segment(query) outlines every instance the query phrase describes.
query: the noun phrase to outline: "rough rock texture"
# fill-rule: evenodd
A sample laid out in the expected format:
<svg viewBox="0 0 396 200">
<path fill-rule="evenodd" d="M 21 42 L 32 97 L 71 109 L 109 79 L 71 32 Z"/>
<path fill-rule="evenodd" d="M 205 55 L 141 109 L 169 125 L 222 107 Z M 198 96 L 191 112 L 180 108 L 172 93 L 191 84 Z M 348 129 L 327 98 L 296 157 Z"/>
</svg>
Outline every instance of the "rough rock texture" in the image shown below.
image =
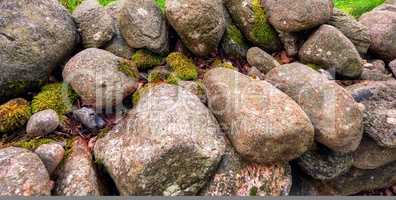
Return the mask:
<svg viewBox="0 0 396 200">
<path fill-rule="evenodd" d="M 115 182 L 121 195 L 195 195 L 204 185 L 206 181 L 216 168 L 225 150 L 225 144 L 224 137 L 214 117 L 210 112 L 200 101 L 198 97 L 177 86 L 165 84 L 160 84 L 151 88 L 141 96 L 139 102 L 118 125 L 105 136 L 97 141 L 94 148 L 95 158 L 103 164 Z"/>
<path fill-rule="evenodd" d="M 6 148 L 0 149 L 0 195 L 3 196 L 45 196 L 50 195 L 53 184 L 49 179 L 49 175 L 44 165 L 38 156 L 28 150 L 20 148 L 10 147 Z"/>
<path fill-rule="evenodd" d="M 82 37 L 82 42 L 85 48 L 90 48 L 94 47 L 98 48 L 104 45 L 104 44 L 112 39 L 114 32 L 113 20 L 111 16 L 107 13 L 104 7 L 99 4 L 98 0 L 84 0 L 76 9 L 73 13 L 73 17 L 77 23 L 78 29 Z"/>
<path fill-rule="evenodd" d="M 389 67 L 392 72 L 394 77 L 396 77 L 396 60 L 394 60 L 389 63 Z"/>
<path fill-rule="evenodd" d="M 299 52 L 299 56 L 302 62 L 309 64 L 316 64 L 323 67 L 328 68 L 334 68 L 337 73 L 344 76 L 353 78 L 354 77 L 359 77 L 362 72 L 362 67 L 363 65 L 362 60 L 358 52 L 352 42 L 340 31 L 336 28 L 332 26 L 328 25 L 323 25 L 312 35 L 311 35 L 301 48 Z"/>
<path fill-rule="evenodd" d="M 233 149 L 229 144 L 225 154 L 216 172 L 216 173 L 211 180 L 202 191 L 200 195 L 211 196 L 284 196 L 288 195 L 292 184 L 291 170 L 289 164 L 285 163 L 270 164 L 268 165 L 252 163 L 242 160 L 238 154 Z"/>
<path fill-rule="evenodd" d="M 348 89 L 356 100 L 364 105 L 366 109 L 365 109 L 363 121 L 364 127 L 364 132 L 374 139 L 380 146 L 392 148 L 396 148 L 396 81 L 376 82 L 366 82 L 350 86 Z"/>
<path fill-rule="evenodd" d="M 279 34 L 279 37 L 288 56 L 297 56 L 298 54 L 299 49 L 301 45 L 302 41 L 298 34 L 294 33 L 290 33 L 277 30 Z"/>
<path fill-rule="evenodd" d="M 325 145 L 335 151 L 347 153 L 356 150 L 362 138 L 362 122 L 363 118 L 362 105 L 356 103 L 351 95 L 343 88 L 319 73 L 307 66 L 299 63 L 294 63 L 283 65 L 272 70 L 266 75 L 266 80 L 274 85 L 287 94 L 296 101 L 310 118 L 315 128 L 315 136 L 317 141 Z"/>
<path fill-rule="evenodd" d="M 232 24 L 227 26 L 221 42 L 221 47 L 224 51 L 225 54 L 231 56 L 238 58 L 245 58 L 248 50 L 249 46 L 246 40 L 239 29 L 234 25 Z"/>
<path fill-rule="evenodd" d="M 366 54 L 369 48 L 371 41 L 369 32 L 367 27 L 362 24 L 356 20 L 353 16 L 347 14 L 340 10 L 335 8 L 333 14 L 328 23 L 329 24 L 333 26 L 342 32 L 345 36 L 351 40 L 351 41 L 355 46 L 359 53 L 364 54 Z"/>
<path fill-rule="evenodd" d="M 178 85 L 191 93 L 197 96 L 198 96 L 202 103 L 206 104 L 207 102 L 207 98 L 205 89 L 203 84 L 201 83 L 203 82 L 193 81 L 178 81 Z"/>
<path fill-rule="evenodd" d="M 249 76 L 253 78 L 253 79 L 260 80 L 264 80 L 265 78 L 265 74 L 264 74 L 259 70 L 255 67 L 252 67 L 248 69 L 247 74 Z"/>
<path fill-rule="evenodd" d="M 270 84 L 264 81 L 254 80 L 240 73 L 230 69 L 224 68 L 214 68 L 206 73 L 204 79 L 204 83 L 206 87 L 209 107 L 215 115 L 237 152 L 245 159 L 260 163 L 268 163 L 280 161 L 288 161 L 296 158 L 306 151 L 313 141 L 313 128 L 307 116 L 293 100 Z"/>
<path fill-rule="evenodd" d="M 16 97 L 24 93 L 31 88 L 41 84 L 48 79 L 48 74 L 72 52 L 78 40 L 78 35 L 73 21 L 67 10 L 56 1 L 40 0 L 30 1 L 32 0 L 2 0 L 0 4 L 0 14 L 1 12 L 0 28 L 0 102 Z"/>
<path fill-rule="evenodd" d="M 105 127 L 106 123 L 103 119 L 95 113 L 95 110 L 91 108 L 83 107 L 83 108 L 73 111 L 73 117 L 77 120 L 81 122 L 84 126 L 92 130 L 95 130 L 100 129 Z"/>
<path fill-rule="evenodd" d="M 264 8 L 261 3 L 261 0 L 224 0 L 224 3 L 230 14 L 233 20 L 243 33 L 247 39 L 255 45 L 266 50 L 270 52 L 276 51 L 281 49 L 281 43 L 278 37 L 278 34 L 275 30 L 269 23 L 267 18 L 267 14 Z"/>
<path fill-rule="evenodd" d="M 252 47 L 254 48 L 250 48 L 247 53 L 247 60 L 250 65 L 255 67 L 265 74 L 267 73 L 272 69 L 276 67 L 280 66 L 279 62 L 277 61 L 270 55 L 264 51 L 257 47 Z"/>
<path fill-rule="evenodd" d="M 123 37 L 132 48 L 146 48 L 158 53 L 162 53 L 168 51 L 169 47 L 168 33 L 168 29 L 165 18 L 162 14 L 160 9 L 155 5 L 153 0 L 134 0 L 132 1 L 123 1 L 121 11 L 119 17 L 119 27 Z"/>
<path fill-rule="evenodd" d="M 333 13 L 333 5 L 331 0 L 306 0 L 302 1 L 290 0 L 266 0 L 264 4 L 268 12 L 270 22 L 276 29 L 287 32 L 296 32 L 309 29 L 320 25 L 325 23 L 329 20 Z"/>
<path fill-rule="evenodd" d="M 35 137 L 36 136 L 44 136 L 52 132 L 59 126 L 60 122 L 58 114 L 55 111 L 51 109 L 47 109 L 36 113 L 32 115 L 27 124 L 26 133 L 31 136 Z"/>
<path fill-rule="evenodd" d="M 57 174 L 56 185 L 54 191 L 55 195 L 62 196 L 95 196 L 104 195 L 98 178 L 98 175 L 95 170 L 94 163 L 92 159 L 92 155 L 90 150 L 86 141 L 81 138 L 76 138 L 73 142 L 70 155 L 66 158 L 63 165 L 56 173 Z"/>
<path fill-rule="evenodd" d="M 221 0 L 166 0 L 166 15 L 169 22 L 177 32 L 186 47 L 196 55 L 201 56 L 205 56 L 214 51 L 217 47 L 221 40 L 226 27 L 223 7 Z"/>
<path fill-rule="evenodd" d="M 396 148 L 385 148 L 378 145 L 375 141 L 368 137 L 363 137 L 363 138 L 362 142 L 358 148 L 353 154 L 353 159 L 354 161 L 353 166 L 360 169 L 375 169 L 383 166 L 392 162 L 396 161 Z"/>
<path fill-rule="evenodd" d="M 34 151 L 39 157 L 42 161 L 48 171 L 49 174 L 52 174 L 63 159 L 64 157 L 65 151 L 61 144 L 56 143 L 52 143 L 50 144 L 43 144 L 41 145 Z"/>
<path fill-rule="evenodd" d="M 301 169 L 306 173 L 316 179 L 323 180 L 327 180 L 332 179 L 346 172 L 352 167 L 353 159 L 351 154 L 345 154 L 334 152 L 327 148 L 322 146 L 315 146 L 314 148 L 305 153 L 300 157 L 298 158 L 297 162 Z"/>
<path fill-rule="evenodd" d="M 109 52 L 99 49 L 91 48 L 83 51 L 74 56 L 66 65 L 63 72 L 63 77 L 66 82 L 70 84 L 77 93 L 82 99 L 85 104 L 94 106 L 97 108 L 108 108 L 121 103 L 124 97 L 133 93 L 137 86 L 137 82 L 136 67 L 132 66 L 124 59 L 116 56 Z"/>
<path fill-rule="evenodd" d="M 359 22 L 368 27 L 371 40 L 370 51 L 376 54 L 386 61 L 390 61 L 396 59 L 396 4 L 386 4 L 377 8 L 372 11 L 367 13 L 360 17 Z"/>
<path fill-rule="evenodd" d="M 363 66 L 363 71 L 361 77 L 362 80 L 379 81 L 385 81 L 394 79 L 391 73 L 389 73 L 387 69 L 385 67 L 385 63 L 381 60 L 373 60 Z"/>
</svg>

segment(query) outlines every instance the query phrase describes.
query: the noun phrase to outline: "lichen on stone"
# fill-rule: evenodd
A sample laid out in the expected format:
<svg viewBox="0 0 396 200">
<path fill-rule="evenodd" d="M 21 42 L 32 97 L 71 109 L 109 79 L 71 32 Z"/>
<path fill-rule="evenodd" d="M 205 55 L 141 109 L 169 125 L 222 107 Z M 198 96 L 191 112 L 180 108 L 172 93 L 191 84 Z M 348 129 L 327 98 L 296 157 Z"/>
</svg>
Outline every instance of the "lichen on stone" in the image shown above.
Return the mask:
<svg viewBox="0 0 396 200">
<path fill-rule="evenodd" d="M 35 113 L 44 110 L 49 109 L 53 109 L 61 116 L 71 111 L 73 103 L 78 99 L 78 95 L 73 91 L 73 89 L 66 84 L 62 83 L 52 83 L 54 84 L 49 84 L 43 87 L 40 93 L 35 96 L 32 101 L 32 112 Z"/>
<path fill-rule="evenodd" d="M 384 3 L 386 1 L 384 0 L 333 0 L 334 6 L 339 9 L 357 18 L 361 16 L 363 14 L 370 11 L 376 7 Z"/>
<path fill-rule="evenodd" d="M 193 80 L 197 79 L 198 75 L 198 71 L 197 67 L 193 62 L 193 61 L 181 53 L 179 52 L 175 52 L 170 54 L 169 54 L 167 58 L 166 59 L 167 63 L 170 67 L 177 78 L 183 80 Z"/>
<path fill-rule="evenodd" d="M 278 40 L 278 35 L 274 28 L 269 24 L 267 15 L 265 10 L 262 6 L 261 4 L 261 0 L 252 0 L 252 8 L 254 15 L 254 26 L 252 31 L 253 33 L 253 37 L 261 44 L 269 44 L 273 43 Z"/>
<path fill-rule="evenodd" d="M 0 133 L 7 133 L 22 127 L 29 119 L 31 115 L 31 108 L 28 102 L 25 100 L 21 98 L 17 98 L 9 101 L 6 103 L 2 105 L 0 105 Z"/>
<path fill-rule="evenodd" d="M 118 67 L 118 71 L 122 72 L 123 73 L 129 77 L 134 79 L 138 79 L 139 77 L 139 73 L 136 67 L 136 64 L 130 61 L 126 60 L 121 60 Z"/>
<path fill-rule="evenodd" d="M 164 59 L 161 55 L 156 54 L 150 51 L 145 49 L 141 49 L 134 53 L 132 57 L 132 61 L 135 63 L 139 70 L 146 70 L 162 64 Z"/>
</svg>

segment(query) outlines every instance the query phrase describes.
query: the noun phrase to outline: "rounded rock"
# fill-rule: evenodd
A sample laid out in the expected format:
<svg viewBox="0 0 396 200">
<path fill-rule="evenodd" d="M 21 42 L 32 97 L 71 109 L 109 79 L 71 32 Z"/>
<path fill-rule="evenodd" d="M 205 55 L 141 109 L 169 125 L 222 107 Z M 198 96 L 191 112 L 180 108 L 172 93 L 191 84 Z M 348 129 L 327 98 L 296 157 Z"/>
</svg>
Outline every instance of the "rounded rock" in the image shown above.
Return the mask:
<svg viewBox="0 0 396 200">
<path fill-rule="evenodd" d="M 269 72 L 272 69 L 276 67 L 280 66 L 279 62 L 277 61 L 270 55 L 264 51 L 257 47 L 252 47 L 254 48 L 250 48 L 247 53 L 247 60 L 250 65 L 257 68 L 258 69 L 263 73 L 265 74 Z"/>
<path fill-rule="evenodd" d="M 52 174 L 63 159 L 64 157 L 65 151 L 62 145 L 56 143 L 52 143 L 50 144 L 46 144 L 40 145 L 36 150 L 35 148 L 35 152 L 40 158 L 46 167 L 50 175 L 51 174 Z"/>
<path fill-rule="evenodd" d="M 58 115 L 55 111 L 51 109 L 47 109 L 36 113 L 32 115 L 27 124 L 26 133 L 29 135 L 34 137 L 39 136 L 44 136 L 52 132 L 59 126 L 60 122 L 59 116 Z"/>
</svg>

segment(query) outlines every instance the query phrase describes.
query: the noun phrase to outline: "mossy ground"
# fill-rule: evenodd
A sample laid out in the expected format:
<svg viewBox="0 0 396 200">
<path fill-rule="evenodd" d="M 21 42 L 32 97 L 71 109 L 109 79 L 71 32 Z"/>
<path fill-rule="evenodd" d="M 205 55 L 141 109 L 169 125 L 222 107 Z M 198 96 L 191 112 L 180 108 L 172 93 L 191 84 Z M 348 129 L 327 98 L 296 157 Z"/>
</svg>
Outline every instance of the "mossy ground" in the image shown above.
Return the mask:
<svg viewBox="0 0 396 200">
<path fill-rule="evenodd" d="M 255 38 L 261 45 L 265 46 L 274 43 L 274 41 L 278 41 L 279 40 L 278 35 L 274 28 L 269 24 L 268 19 L 266 12 L 262 6 L 261 4 L 261 0 L 252 0 L 252 7 L 254 14 L 255 19 L 255 23 L 252 31 Z"/>
<path fill-rule="evenodd" d="M 42 138 L 38 137 L 38 138 L 27 139 L 16 142 L 13 146 L 24 148 L 29 150 L 33 151 L 39 147 L 40 145 L 52 143 L 57 141 L 56 139 L 50 138 Z"/>
<path fill-rule="evenodd" d="M 175 52 L 170 54 L 169 54 L 167 58 L 166 59 L 167 63 L 170 67 L 172 69 L 173 73 L 178 79 L 185 80 L 194 80 L 198 78 L 198 71 L 197 67 L 193 62 L 193 61 L 180 52 Z"/>
<path fill-rule="evenodd" d="M 135 63 L 139 70 L 146 70 L 162 64 L 164 60 L 164 58 L 160 55 L 154 53 L 150 51 L 143 49 L 141 49 L 134 53 L 132 57 L 132 61 Z"/>
<path fill-rule="evenodd" d="M 31 115 L 31 108 L 29 104 L 26 100 L 19 98 L 17 99 L 11 100 L 6 103 L 2 105 L 0 105 L 0 133 L 7 133 L 22 127 L 29 119 Z"/>
<path fill-rule="evenodd" d="M 79 5 L 84 1 L 82 0 L 59 0 L 59 2 L 63 5 L 71 12 L 73 12 L 77 7 Z M 103 6 L 105 6 L 111 3 L 112 2 L 117 1 L 115 0 L 96 0 Z"/>
<path fill-rule="evenodd" d="M 385 2 L 385 0 L 333 0 L 335 7 L 355 17 L 359 17 L 363 14 L 373 9 L 379 5 Z"/>
<path fill-rule="evenodd" d="M 165 10 L 165 6 L 166 0 L 155 0 L 155 4 L 162 10 L 160 11 L 164 11 Z"/>
</svg>

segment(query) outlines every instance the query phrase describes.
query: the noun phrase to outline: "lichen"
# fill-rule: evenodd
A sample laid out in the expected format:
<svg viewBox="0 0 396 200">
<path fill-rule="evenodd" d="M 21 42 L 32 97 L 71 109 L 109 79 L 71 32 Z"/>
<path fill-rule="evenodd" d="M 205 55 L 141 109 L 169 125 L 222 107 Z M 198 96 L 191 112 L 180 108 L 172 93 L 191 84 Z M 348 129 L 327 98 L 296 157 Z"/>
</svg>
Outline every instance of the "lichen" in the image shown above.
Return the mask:
<svg viewBox="0 0 396 200">
<path fill-rule="evenodd" d="M 119 71 L 123 73 L 129 77 L 134 79 L 138 79 L 139 77 L 139 73 L 137 69 L 135 64 L 134 63 L 127 60 L 124 60 L 119 63 L 118 70 Z"/>
<path fill-rule="evenodd" d="M 155 3 L 161 10 L 163 13 L 165 10 L 165 6 L 166 0 L 156 0 L 154 1 Z"/>
<path fill-rule="evenodd" d="M 198 75 L 198 71 L 197 67 L 193 62 L 193 61 L 181 53 L 179 52 L 176 52 L 169 54 L 167 58 L 166 59 L 167 63 L 173 71 L 175 76 L 179 79 L 184 80 L 193 80 L 197 79 Z"/>
<path fill-rule="evenodd" d="M 333 0 L 334 6 L 339 9 L 357 18 L 361 16 L 363 14 L 370 11 L 376 7 L 384 3 L 386 1 L 384 0 Z"/>
<path fill-rule="evenodd" d="M 25 100 L 21 98 L 17 98 L 9 101 L 6 103 L 2 105 L 0 105 L 0 133 L 7 133 L 22 127 L 29 119 L 31 115 L 31 108 L 28 102 Z"/>
<path fill-rule="evenodd" d="M 78 99 L 78 95 L 66 84 L 62 83 L 52 83 L 54 84 L 49 84 L 43 87 L 40 93 L 35 96 L 32 101 L 32 112 L 35 113 L 43 110 L 50 109 L 54 110 L 61 116 L 71 111 L 73 103 Z"/>
<path fill-rule="evenodd" d="M 12 145 L 14 146 L 24 148 L 33 151 L 39 147 L 40 145 L 54 143 L 52 142 L 56 142 L 56 140 L 51 138 L 45 138 L 37 137 L 39 138 L 28 139 L 20 141 L 17 142 Z"/>
<path fill-rule="evenodd" d="M 262 6 L 261 4 L 261 0 L 252 0 L 252 8 L 254 15 L 254 25 L 252 30 L 253 36 L 261 45 L 265 46 L 273 43 L 278 40 L 278 35 L 274 28 L 269 24 L 267 15 L 265 10 Z"/>
<path fill-rule="evenodd" d="M 132 61 L 135 63 L 139 70 L 146 70 L 162 64 L 164 59 L 161 55 L 156 54 L 150 51 L 145 49 L 141 49 L 134 53 L 132 57 Z"/>
<path fill-rule="evenodd" d="M 230 69 L 235 70 L 236 70 L 236 66 L 235 68 L 232 63 L 228 61 L 226 61 L 219 59 L 215 59 L 212 64 L 212 68 L 217 68 L 221 67 Z"/>
</svg>

